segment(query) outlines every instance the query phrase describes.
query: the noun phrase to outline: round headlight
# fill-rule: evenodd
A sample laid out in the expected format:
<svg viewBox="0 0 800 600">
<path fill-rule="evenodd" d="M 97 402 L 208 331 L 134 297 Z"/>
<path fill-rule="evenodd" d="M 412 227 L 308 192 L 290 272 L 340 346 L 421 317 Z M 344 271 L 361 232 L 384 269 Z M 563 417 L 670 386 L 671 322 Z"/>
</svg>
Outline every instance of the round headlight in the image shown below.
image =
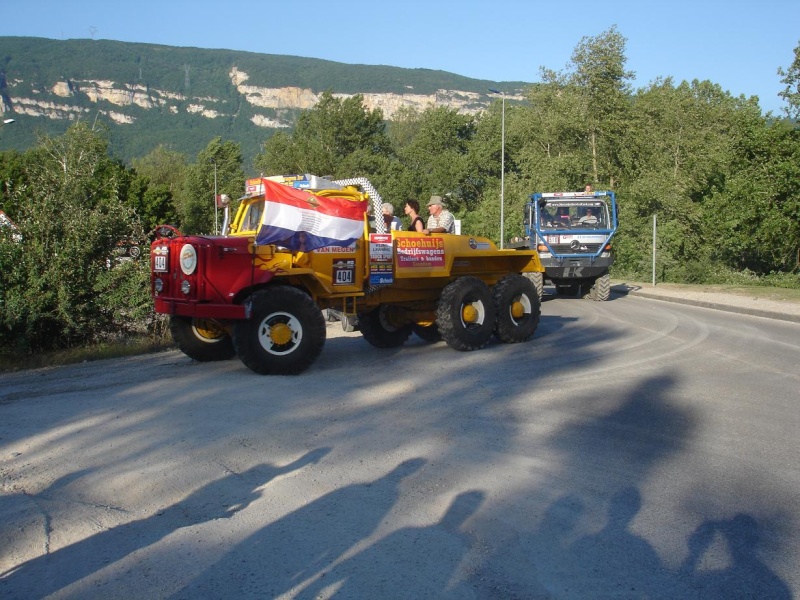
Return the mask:
<svg viewBox="0 0 800 600">
<path fill-rule="evenodd" d="M 160 278 L 156 278 L 154 281 L 154 288 L 156 292 L 162 292 L 163 290 L 163 282 Z"/>
<path fill-rule="evenodd" d="M 191 289 L 191 285 L 189 281 L 185 280 L 183 280 L 181 284 L 181 291 L 186 295 L 188 295 Z"/>
<path fill-rule="evenodd" d="M 195 271 L 197 264 L 197 253 L 194 247 L 190 244 L 184 244 L 181 249 L 180 254 L 180 264 L 182 272 L 186 275 L 190 275 Z"/>
</svg>

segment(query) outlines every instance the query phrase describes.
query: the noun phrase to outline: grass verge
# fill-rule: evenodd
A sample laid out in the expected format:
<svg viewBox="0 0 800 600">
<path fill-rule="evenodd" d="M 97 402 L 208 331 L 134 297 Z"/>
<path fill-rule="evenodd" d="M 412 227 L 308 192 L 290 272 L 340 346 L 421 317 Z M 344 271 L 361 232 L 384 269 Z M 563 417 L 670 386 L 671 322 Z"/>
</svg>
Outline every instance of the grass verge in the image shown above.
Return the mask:
<svg viewBox="0 0 800 600">
<path fill-rule="evenodd" d="M 80 348 L 56 350 L 24 355 L 0 352 L 0 373 L 80 363 L 119 357 L 138 355 L 170 349 L 175 347 L 169 340 L 155 341 L 151 338 L 132 338 L 120 341 L 103 343 Z"/>
</svg>

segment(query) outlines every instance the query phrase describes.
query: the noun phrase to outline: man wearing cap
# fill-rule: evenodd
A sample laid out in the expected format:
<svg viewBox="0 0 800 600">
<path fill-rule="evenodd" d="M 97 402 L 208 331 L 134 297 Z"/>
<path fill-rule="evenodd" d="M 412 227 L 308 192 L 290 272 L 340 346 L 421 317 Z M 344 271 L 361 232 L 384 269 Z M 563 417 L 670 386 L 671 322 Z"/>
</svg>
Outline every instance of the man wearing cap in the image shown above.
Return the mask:
<svg viewBox="0 0 800 600">
<path fill-rule="evenodd" d="M 427 235 L 434 233 L 455 233 L 455 223 L 454 216 L 443 206 L 441 196 L 432 195 L 427 205 L 430 215 L 427 222 L 427 227 L 422 231 Z"/>
</svg>

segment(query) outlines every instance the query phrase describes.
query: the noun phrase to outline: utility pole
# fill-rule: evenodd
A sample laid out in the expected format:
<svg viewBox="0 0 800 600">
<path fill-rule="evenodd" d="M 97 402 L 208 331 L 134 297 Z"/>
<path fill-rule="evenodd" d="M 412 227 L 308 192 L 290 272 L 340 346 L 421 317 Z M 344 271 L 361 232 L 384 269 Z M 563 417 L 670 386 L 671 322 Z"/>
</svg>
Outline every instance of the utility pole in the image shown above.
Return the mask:
<svg viewBox="0 0 800 600">
<path fill-rule="evenodd" d="M 214 166 L 214 196 L 215 218 L 215 235 L 218 235 L 218 203 L 217 180 L 217 166 L 216 159 L 212 157 L 211 161 Z"/>
<path fill-rule="evenodd" d="M 489 92 L 496 94 L 500 94 L 502 98 L 501 137 L 501 181 L 500 204 L 500 248 L 504 249 L 504 170 L 505 172 L 504 163 L 505 135 L 505 93 L 495 89 L 489 88 Z"/>
</svg>

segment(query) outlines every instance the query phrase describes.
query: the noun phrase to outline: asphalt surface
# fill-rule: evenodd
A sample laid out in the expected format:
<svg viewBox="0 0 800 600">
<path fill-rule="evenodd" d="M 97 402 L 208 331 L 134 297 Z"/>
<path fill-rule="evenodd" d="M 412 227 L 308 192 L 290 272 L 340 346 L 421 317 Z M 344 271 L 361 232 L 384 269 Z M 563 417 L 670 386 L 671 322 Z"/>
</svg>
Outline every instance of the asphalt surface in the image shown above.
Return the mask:
<svg viewBox="0 0 800 600">
<path fill-rule="evenodd" d="M 328 323 L 328 342 L 318 362 L 300 377 L 258 377 L 236 360 L 199 364 L 174 351 L 0 376 L 0 598 L 103 599 L 199 598 L 508 599 L 663 598 L 667 599 L 790 598 L 800 595 L 800 448 L 796 443 L 800 420 L 796 405 L 800 348 L 795 303 L 642 284 L 616 283 L 609 303 L 547 296 L 535 338 L 524 344 L 490 344 L 481 351 L 462 353 L 412 337 L 402 349 L 377 350 L 336 323 Z"/>
</svg>

